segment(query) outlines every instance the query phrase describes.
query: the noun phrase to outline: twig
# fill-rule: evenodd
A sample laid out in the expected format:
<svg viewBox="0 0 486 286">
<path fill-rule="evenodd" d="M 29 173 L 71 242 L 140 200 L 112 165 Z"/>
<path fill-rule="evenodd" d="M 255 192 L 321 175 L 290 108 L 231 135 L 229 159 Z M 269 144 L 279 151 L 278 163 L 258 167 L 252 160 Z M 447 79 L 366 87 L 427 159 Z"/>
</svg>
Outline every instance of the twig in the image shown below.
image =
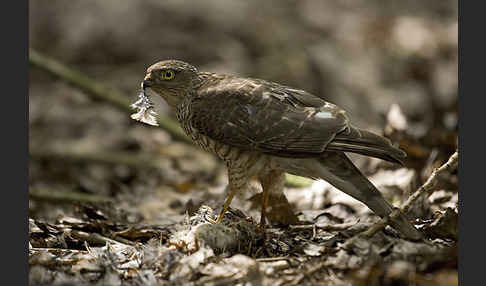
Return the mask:
<svg viewBox="0 0 486 286">
<path fill-rule="evenodd" d="M 43 201 L 64 202 L 87 202 L 92 203 L 109 202 L 113 200 L 106 196 L 87 194 L 78 192 L 66 191 L 43 190 L 36 188 L 29 190 L 29 199 L 39 200 Z"/>
<path fill-rule="evenodd" d="M 447 162 L 440 167 L 435 169 L 424 184 L 417 189 L 407 200 L 402 206 L 401 209 L 395 209 L 389 216 L 382 219 L 373 225 L 367 230 L 361 233 L 360 235 L 369 238 L 386 227 L 391 220 L 397 219 L 400 214 L 403 213 L 405 214 L 409 212 L 411 208 L 418 198 L 425 194 L 429 195 L 435 190 L 440 176 L 447 171 L 451 172 L 458 167 L 458 151 L 456 151 L 449 159 Z"/>
<path fill-rule="evenodd" d="M 359 221 L 352 221 L 354 222 L 350 222 L 338 224 L 318 224 L 298 225 L 290 225 L 288 226 L 292 229 L 304 230 L 316 228 L 319 229 L 326 231 L 341 231 L 346 230 L 354 225 Z"/>
<path fill-rule="evenodd" d="M 139 155 L 128 152 L 123 152 L 105 151 L 101 152 L 95 151 L 91 152 L 85 151 L 80 151 L 73 148 L 44 148 L 30 147 L 29 154 L 36 159 L 46 159 L 51 160 L 53 159 L 68 160 L 76 162 L 94 162 L 108 164 L 117 164 L 130 166 L 140 168 L 156 168 L 160 169 L 163 165 L 161 163 L 168 158 L 150 155 L 152 156 L 147 156 Z"/>
<path fill-rule="evenodd" d="M 277 257 L 269 257 L 261 258 L 257 258 L 256 261 L 261 262 L 272 262 L 277 261 L 288 260 L 290 259 L 288 255 L 287 256 Z"/>
<path fill-rule="evenodd" d="M 71 230 L 66 233 L 70 234 L 73 237 L 80 240 L 88 242 L 94 244 L 107 244 L 105 243 L 121 244 L 133 246 L 135 243 L 122 238 L 116 237 L 116 239 L 106 237 L 98 233 L 89 233 L 82 231 L 75 230 Z"/>
<path fill-rule="evenodd" d="M 364 231 L 358 235 L 366 238 L 370 238 L 375 234 L 385 228 L 392 220 L 396 219 L 400 216 L 401 212 L 399 209 L 395 209 L 390 215 L 386 217 L 381 219 L 376 223 L 372 225 L 365 231 Z"/>
<path fill-rule="evenodd" d="M 124 238 L 117 235 L 115 234 L 109 233 L 105 235 L 109 237 L 108 238 L 112 239 L 123 244 L 132 245 L 130 246 L 135 246 L 137 243 Z"/>
<path fill-rule="evenodd" d="M 29 54 L 29 63 L 38 68 L 48 72 L 71 85 L 83 91 L 93 99 L 102 100 L 111 104 L 124 112 L 134 112 L 130 106 L 130 99 L 131 97 L 88 76 L 83 73 L 56 60 L 46 56 L 33 49 L 30 49 Z M 158 122 L 161 128 L 165 129 L 169 133 L 175 138 L 188 143 L 192 141 L 184 134 L 178 123 L 171 119 L 170 117 L 159 115 Z"/>
<path fill-rule="evenodd" d="M 443 174 L 443 173 L 447 171 L 451 172 L 458 167 L 458 151 L 456 151 L 449 159 L 447 162 L 440 167 L 434 170 L 425 183 L 413 194 L 412 194 L 402 206 L 402 211 L 407 214 L 413 204 L 422 194 L 426 194 L 430 195 L 431 192 L 434 191 L 438 181 L 439 176 Z"/>
<path fill-rule="evenodd" d="M 39 252 L 48 252 L 54 254 L 64 253 L 77 254 L 89 254 L 88 251 L 84 250 L 71 249 L 53 248 L 45 248 L 37 247 L 33 247 L 28 250 L 34 252 L 32 253 Z"/>
</svg>

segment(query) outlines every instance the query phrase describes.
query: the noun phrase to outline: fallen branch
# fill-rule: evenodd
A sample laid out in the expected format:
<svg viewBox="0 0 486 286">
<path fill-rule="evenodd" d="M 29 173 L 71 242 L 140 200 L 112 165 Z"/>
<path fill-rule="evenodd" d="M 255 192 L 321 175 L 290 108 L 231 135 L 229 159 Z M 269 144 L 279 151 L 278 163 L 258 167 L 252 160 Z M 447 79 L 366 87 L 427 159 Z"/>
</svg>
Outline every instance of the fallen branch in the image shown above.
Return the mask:
<svg viewBox="0 0 486 286">
<path fill-rule="evenodd" d="M 85 92 L 87 95 L 96 100 L 102 100 L 109 103 L 118 108 L 122 111 L 132 113 L 135 111 L 130 108 L 131 101 L 131 97 L 88 76 L 83 73 L 56 60 L 48 57 L 40 53 L 33 49 L 30 49 L 29 54 L 29 62 L 31 65 L 43 70 L 55 76 L 69 84 Z M 169 117 L 161 115 L 159 115 L 158 122 L 161 128 L 165 129 L 169 133 L 176 139 L 189 143 L 190 139 L 184 134 L 178 123 Z"/>
<path fill-rule="evenodd" d="M 401 213 L 407 214 L 411 208 L 418 198 L 425 194 L 428 196 L 435 190 L 440 176 L 446 172 L 450 172 L 457 168 L 458 164 L 458 151 L 456 151 L 449 159 L 447 162 L 440 167 L 434 170 L 425 183 L 414 192 L 407 200 L 400 209 L 394 210 L 391 215 L 382 219 L 365 231 L 359 235 L 369 238 L 378 232 L 384 229 L 389 222 L 393 220 L 398 218 Z"/>
<path fill-rule="evenodd" d="M 103 244 L 110 243 L 114 244 L 119 243 L 132 246 L 136 244 L 135 243 L 131 241 L 125 239 L 114 235 L 110 237 L 106 237 L 98 233 L 90 233 L 82 231 L 74 230 L 72 230 L 67 232 L 69 234 L 74 238 L 91 243 L 92 244 Z"/>
<path fill-rule="evenodd" d="M 162 163 L 168 158 L 159 156 L 149 155 L 151 156 L 132 154 L 134 153 L 126 152 L 102 151 L 103 152 L 95 151 L 90 152 L 86 151 L 79 151 L 72 148 L 35 148 L 31 147 L 29 151 L 30 156 L 35 159 L 44 159 L 51 160 L 55 159 L 62 160 L 67 160 L 77 162 L 83 162 L 111 164 L 117 164 L 140 168 L 154 168 L 159 169 L 164 167 Z"/>
<path fill-rule="evenodd" d="M 92 203 L 109 202 L 113 200 L 108 197 L 99 195 L 87 194 L 78 192 L 66 191 L 62 191 L 44 190 L 36 188 L 29 190 L 29 199 L 41 201 L 60 202 L 66 202 L 70 203 L 75 202 L 83 202 Z"/>
<path fill-rule="evenodd" d="M 30 249 L 28 250 L 34 253 L 37 252 L 46 252 L 57 255 L 62 254 L 88 254 L 90 253 L 86 250 L 69 249 L 55 248 L 47 248 L 37 247 L 28 248 Z"/>
<path fill-rule="evenodd" d="M 442 174 L 446 172 L 446 171 L 451 172 L 458 167 L 458 151 L 456 151 L 449 159 L 447 162 L 440 167 L 434 170 L 425 183 L 413 194 L 412 194 L 402 206 L 402 211 L 407 214 L 411 207 L 418 198 L 423 194 L 430 195 L 432 191 L 436 190 L 436 186 L 439 178 Z"/>
<path fill-rule="evenodd" d="M 256 258 L 255 260 L 259 262 L 273 262 L 277 261 L 288 260 L 290 259 L 288 255 L 287 256 L 275 257 Z"/>
<path fill-rule="evenodd" d="M 358 223 L 359 219 L 358 221 L 355 221 L 338 224 L 318 224 L 298 225 L 289 225 L 290 229 L 306 230 L 315 228 L 326 231 L 343 231 L 348 229 Z"/>
</svg>

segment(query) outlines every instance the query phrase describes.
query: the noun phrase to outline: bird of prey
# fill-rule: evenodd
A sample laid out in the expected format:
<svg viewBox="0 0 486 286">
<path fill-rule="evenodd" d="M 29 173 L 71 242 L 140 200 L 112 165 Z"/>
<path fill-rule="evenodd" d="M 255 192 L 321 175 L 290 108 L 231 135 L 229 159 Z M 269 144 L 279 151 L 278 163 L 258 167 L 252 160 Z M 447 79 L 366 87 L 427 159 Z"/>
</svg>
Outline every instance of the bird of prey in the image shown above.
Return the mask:
<svg viewBox="0 0 486 286">
<path fill-rule="evenodd" d="M 305 91 L 261 79 L 245 78 L 229 75 L 198 71 L 193 65 L 177 60 L 164 60 L 150 66 L 141 85 L 145 96 L 145 91 L 148 87 L 164 99 L 176 113 L 177 118 L 186 134 L 198 145 L 204 149 L 215 154 L 226 163 L 228 171 L 228 194 L 222 210 L 214 223 L 218 223 L 223 217 L 236 193 L 248 190 L 250 181 L 255 178 L 260 181 L 263 189 L 262 215 L 260 225 L 265 224 L 265 212 L 270 194 L 282 194 L 284 186 L 285 173 L 316 179 L 323 179 L 342 191 L 367 205 L 373 212 L 382 217 L 388 217 L 394 209 L 371 182 L 362 174 L 344 152 L 350 152 L 378 158 L 399 164 L 406 155 L 403 151 L 393 146 L 389 140 L 365 130 L 359 129 L 351 125 L 344 110 L 318 96 Z M 411 239 L 421 239 L 421 233 L 401 214 L 390 222 L 404 237 Z M 144 97 L 134 106 L 142 110 L 131 118 L 143 121 L 148 118 L 144 114 L 152 107 L 148 101 L 141 107 Z M 149 118 L 147 123 L 154 123 Z"/>
</svg>

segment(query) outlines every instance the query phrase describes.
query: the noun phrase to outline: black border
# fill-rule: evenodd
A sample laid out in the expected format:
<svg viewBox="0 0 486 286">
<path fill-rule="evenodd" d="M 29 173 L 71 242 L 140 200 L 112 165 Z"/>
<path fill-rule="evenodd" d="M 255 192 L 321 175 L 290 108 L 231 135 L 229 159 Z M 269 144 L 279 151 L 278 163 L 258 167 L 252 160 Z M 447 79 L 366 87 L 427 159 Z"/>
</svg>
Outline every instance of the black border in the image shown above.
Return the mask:
<svg viewBox="0 0 486 286">
<path fill-rule="evenodd" d="M 464 191 L 465 189 L 463 179 L 464 179 L 463 158 L 463 143 L 464 143 L 461 131 L 464 132 L 464 107 L 463 94 L 464 96 L 463 87 L 463 44 L 461 40 L 463 39 L 464 27 L 462 20 L 464 19 L 463 1 L 458 1 L 458 98 L 458 124 L 459 128 L 458 133 L 458 153 L 459 151 L 458 166 L 459 187 L 458 194 L 458 214 L 459 212 L 458 221 L 458 281 L 459 285 L 465 285 L 464 272 L 464 265 L 465 261 L 464 248 L 465 231 L 464 226 L 465 222 L 464 201 Z"/>
<path fill-rule="evenodd" d="M 4 6 L 1 26 L 3 57 L 8 66 L 2 65 L 3 72 L 2 85 L 2 132 L 3 154 L 2 193 L 5 203 L 11 207 L 2 207 L 3 228 L 2 245 L 4 250 L 9 252 L 1 260 L 3 264 L 3 278 L 13 278 L 14 283 L 6 283 L 12 285 L 28 285 L 28 165 L 29 161 L 28 148 L 28 97 L 29 75 L 28 52 L 28 24 L 29 20 L 28 1 L 8 1 Z M 481 183 L 475 184 L 474 179 L 480 179 L 484 176 L 481 164 L 485 140 L 481 137 L 485 131 L 483 113 L 484 105 L 479 102 L 484 92 L 483 66 L 485 61 L 478 56 L 486 51 L 483 43 L 484 33 L 481 21 L 483 10 L 472 6 L 464 7 L 464 1 L 458 1 L 459 11 L 459 65 L 458 69 L 459 95 L 459 215 L 459 285 L 481 285 L 475 281 L 482 281 L 483 263 L 475 260 L 482 258 L 478 247 L 484 243 L 483 228 L 483 212 L 486 201 L 478 196 L 484 196 L 484 188 Z M 477 74 L 470 69 L 465 78 L 464 54 L 469 65 L 477 64 Z M 468 166 L 464 165 L 464 155 L 469 155 Z M 464 38 L 470 39 L 470 43 L 465 49 Z M 478 104 L 472 104 L 474 99 L 478 100 Z M 471 4 L 481 2 L 467 1 Z M 473 163 L 472 158 L 476 158 L 477 162 Z M 476 11 L 477 17 L 471 12 Z M 464 25 L 467 20 L 470 24 Z M 467 124 L 468 118 L 472 117 Z"/>
<path fill-rule="evenodd" d="M 28 1 L 10 1 L 4 2 L 0 24 L 0 33 L 2 37 L 2 90 L 1 94 L 2 102 L 2 113 L 0 118 L 1 126 L 2 158 L 2 179 L 1 190 L 3 202 L 1 210 L 2 232 L 2 275 L 0 281 L 7 285 L 28 285 L 28 160 L 28 88 L 29 84 L 28 71 Z"/>
<path fill-rule="evenodd" d="M 466 79 L 465 75 L 464 56 L 467 51 L 468 64 L 484 64 L 484 60 L 475 57 L 479 55 L 478 51 L 483 51 L 481 43 L 481 23 L 470 19 L 473 11 L 483 14 L 483 10 L 469 6 L 469 11 L 465 12 L 464 1 L 458 1 L 458 21 L 459 29 L 458 33 L 459 55 L 458 77 L 459 135 L 459 216 L 458 229 L 459 233 L 458 246 L 458 273 L 459 285 L 473 285 L 482 280 L 483 264 L 477 261 L 481 254 L 477 249 L 484 244 L 484 237 L 482 233 L 484 224 L 482 213 L 486 200 L 478 197 L 480 195 L 484 197 L 484 187 L 475 184 L 472 180 L 482 177 L 480 163 L 480 156 L 470 155 L 468 168 L 464 166 L 464 155 L 471 154 L 481 154 L 481 146 L 485 143 L 481 135 L 484 131 L 482 119 L 484 104 L 472 104 L 471 99 L 468 103 L 467 100 L 475 97 L 479 99 L 482 95 L 484 87 L 479 84 L 485 79 L 480 79 L 482 72 L 476 73 L 470 70 Z M 477 39 L 471 42 L 466 49 L 464 40 L 466 32 L 465 25 L 466 19 L 473 25 L 469 24 L 469 39 Z M 467 150 L 465 148 L 467 138 L 471 138 Z M 475 116 L 466 124 L 468 116 Z M 476 158 L 477 162 L 472 163 L 472 158 Z M 475 26 L 479 31 L 473 31 Z M 477 122 L 479 126 L 475 126 L 474 122 Z M 485 17 L 479 15 L 475 18 Z M 468 17 L 464 13 L 469 13 Z M 473 198 L 470 196 L 478 196 Z"/>
</svg>

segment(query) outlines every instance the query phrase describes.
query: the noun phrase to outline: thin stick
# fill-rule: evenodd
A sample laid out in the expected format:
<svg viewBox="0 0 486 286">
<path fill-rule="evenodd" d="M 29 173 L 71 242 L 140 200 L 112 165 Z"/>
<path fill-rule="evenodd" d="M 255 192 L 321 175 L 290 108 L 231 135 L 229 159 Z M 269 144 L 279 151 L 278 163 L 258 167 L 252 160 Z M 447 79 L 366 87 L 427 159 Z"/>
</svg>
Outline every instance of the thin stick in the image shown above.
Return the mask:
<svg viewBox="0 0 486 286">
<path fill-rule="evenodd" d="M 411 208 L 418 198 L 425 194 L 428 196 L 435 190 L 439 179 L 442 174 L 446 172 L 450 172 L 457 168 L 458 164 L 458 150 L 452 155 L 451 155 L 448 161 L 440 167 L 435 169 L 424 184 L 417 189 L 407 200 L 402 206 L 401 209 L 397 209 L 393 211 L 391 215 L 382 219 L 373 225 L 367 230 L 361 233 L 362 236 L 369 238 L 386 227 L 390 221 L 397 218 L 401 213 L 405 214 L 409 212 Z"/>
<path fill-rule="evenodd" d="M 289 256 L 283 256 L 281 257 L 271 257 L 261 258 L 257 258 L 256 261 L 261 262 L 273 262 L 277 261 L 288 260 L 290 259 Z"/>
<path fill-rule="evenodd" d="M 77 162 L 92 162 L 108 164 L 117 164 L 130 166 L 138 168 L 157 168 L 159 169 L 163 167 L 162 162 L 168 158 L 151 155 L 152 156 L 144 155 L 140 155 L 128 152 L 101 151 L 80 151 L 73 148 L 45 148 L 31 147 L 29 153 L 33 158 L 51 160 L 55 159 L 66 160 Z"/>
<path fill-rule="evenodd" d="M 93 203 L 108 202 L 113 201 L 113 199 L 105 196 L 88 194 L 84 193 L 68 191 L 63 191 L 47 190 L 35 188 L 29 190 L 29 199 L 41 201 L 62 202 L 66 202 L 70 203 L 77 202 L 86 202 Z"/>
<path fill-rule="evenodd" d="M 102 235 L 98 233 L 89 233 L 82 231 L 75 230 L 71 230 L 66 233 L 68 233 L 73 237 L 80 240 L 88 242 L 94 244 L 98 244 L 115 243 L 133 246 L 135 243 L 122 238 L 116 237 L 116 239 L 114 238 L 109 238 Z"/>
<path fill-rule="evenodd" d="M 54 254 L 58 254 L 62 252 L 66 253 L 81 254 L 89 254 L 89 252 L 85 250 L 70 249 L 54 248 L 47 248 L 37 247 L 33 247 L 29 249 L 29 251 L 36 252 L 48 252 Z"/>
<path fill-rule="evenodd" d="M 34 66 L 47 72 L 55 76 L 73 86 L 85 92 L 87 95 L 96 100 L 102 100 L 109 103 L 125 112 L 134 113 L 130 106 L 132 102 L 130 102 L 131 97 L 88 76 L 81 72 L 58 61 L 44 55 L 33 49 L 30 49 L 29 54 L 29 63 Z M 176 139 L 189 143 L 191 141 L 183 132 L 178 123 L 171 119 L 170 117 L 159 115 L 158 122 L 161 128 L 165 129 L 169 133 Z"/>
<path fill-rule="evenodd" d="M 354 222 L 349 222 L 338 224 L 318 224 L 298 225 L 289 225 L 290 229 L 306 230 L 315 228 L 320 229 L 326 231 L 341 231 L 349 229 L 351 227 L 357 223 L 359 222 L 357 221 L 352 221 Z"/>
<path fill-rule="evenodd" d="M 440 167 L 434 170 L 425 183 L 413 194 L 412 194 L 402 206 L 402 211 L 407 214 L 414 203 L 422 194 L 427 193 L 429 196 L 431 192 L 435 190 L 439 177 L 440 176 L 447 171 L 451 172 L 458 167 L 458 150 L 451 156 L 447 162 Z"/>
</svg>

